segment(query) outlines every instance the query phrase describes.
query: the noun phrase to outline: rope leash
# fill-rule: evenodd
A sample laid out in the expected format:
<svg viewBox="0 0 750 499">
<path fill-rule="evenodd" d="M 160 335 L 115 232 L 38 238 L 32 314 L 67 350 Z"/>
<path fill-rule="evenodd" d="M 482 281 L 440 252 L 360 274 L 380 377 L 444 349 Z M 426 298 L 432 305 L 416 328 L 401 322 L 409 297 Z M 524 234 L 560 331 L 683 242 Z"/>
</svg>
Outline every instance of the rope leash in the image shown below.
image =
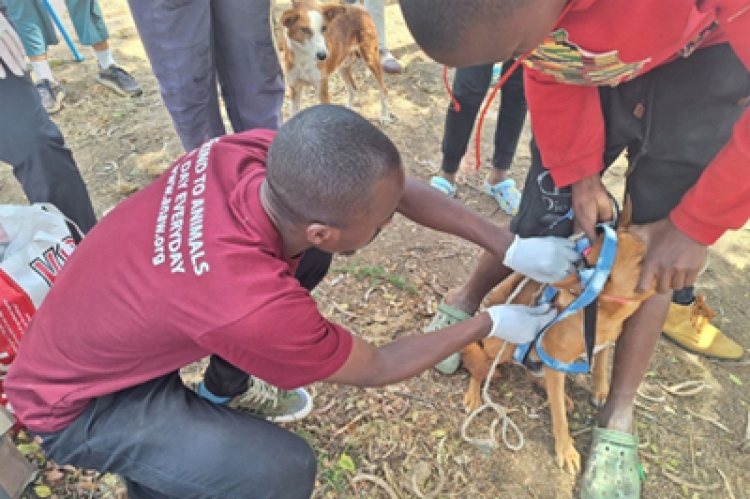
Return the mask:
<svg viewBox="0 0 750 499">
<path fill-rule="evenodd" d="M 481 394 L 484 404 L 473 411 L 468 415 L 463 424 L 461 430 L 462 439 L 474 445 L 496 449 L 500 447 L 497 442 L 496 431 L 497 426 L 502 420 L 501 434 L 504 445 L 511 451 L 521 450 L 525 444 L 524 435 L 508 414 L 504 407 L 492 400 L 489 394 L 489 386 L 501 357 L 509 343 L 505 341 L 496 356 L 484 382 Z M 488 408 L 493 409 L 500 417 L 494 419 L 490 426 L 489 438 L 483 439 L 467 437 L 467 428 L 476 417 Z M 525 277 L 507 299 L 505 304 L 511 303 L 529 281 L 530 277 Z M 516 444 L 511 443 L 507 435 L 510 428 L 516 433 Z"/>
</svg>

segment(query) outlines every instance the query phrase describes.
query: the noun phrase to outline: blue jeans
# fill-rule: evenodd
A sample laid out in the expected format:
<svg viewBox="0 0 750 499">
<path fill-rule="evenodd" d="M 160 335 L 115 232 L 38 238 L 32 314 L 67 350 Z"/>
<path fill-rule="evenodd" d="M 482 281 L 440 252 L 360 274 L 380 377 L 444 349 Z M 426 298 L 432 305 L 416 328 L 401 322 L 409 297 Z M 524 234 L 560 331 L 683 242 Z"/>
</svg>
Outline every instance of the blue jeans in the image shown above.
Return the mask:
<svg viewBox="0 0 750 499">
<path fill-rule="evenodd" d="M 198 396 L 183 385 L 177 372 L 119 392 L 93 400 L 84 412 L 67 428 L 53 434 L 40 434 L 47 456 L 59 463 L 68 463 L 80 467 L 120 474 L 125 478 L 130 499 L 161 498 L 220 498 L 307 499 L 312 494 L 316 472 L 316 458 L 308 444 L 300 437 L 260 418 L 212 403 Z"/>
</svg>

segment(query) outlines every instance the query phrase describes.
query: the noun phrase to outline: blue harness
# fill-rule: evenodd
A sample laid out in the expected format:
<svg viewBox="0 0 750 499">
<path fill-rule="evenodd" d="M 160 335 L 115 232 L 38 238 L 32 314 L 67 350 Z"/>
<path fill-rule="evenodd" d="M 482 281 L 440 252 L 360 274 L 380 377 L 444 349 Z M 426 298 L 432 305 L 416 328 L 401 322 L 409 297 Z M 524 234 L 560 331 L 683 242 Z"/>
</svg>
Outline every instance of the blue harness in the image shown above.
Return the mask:
<svg viewBox="0 0 750 499">
<path fill-rule="evenodd" d="M 577 272 L 583 289 L 582 293 L 539 332 L 535 340 L 531 342 L 517 346 L 514 355 L 514 361 L 523 364 L 532 346 L 534 344 L 541 361 L 550 368 L 570 374 L 578 374 L 590 372 L 595 344 L 596 312 L 598 305 L 596 300 L 608 279 L 612 269 L 617 251 L 617 234 L 610 224 L 598 224 L 598 228 L 603 231 L 604 237 L 602 249 L 595 266 L 591 267 L 584 264 Z M 542 340 L 547 332 L 553 325 L 584 309 L 584 334 L 587 357 L 585 361 L 568 363 L 560 361 L 546 353 L 542 346 Z M 547 286 L 539 303 L 551 303 L 559 291 L 551 286 Z M 577 243 L 576 248 L 581 253 L 589 247 L 588 240 L 584 238 Z"/>
</svg>

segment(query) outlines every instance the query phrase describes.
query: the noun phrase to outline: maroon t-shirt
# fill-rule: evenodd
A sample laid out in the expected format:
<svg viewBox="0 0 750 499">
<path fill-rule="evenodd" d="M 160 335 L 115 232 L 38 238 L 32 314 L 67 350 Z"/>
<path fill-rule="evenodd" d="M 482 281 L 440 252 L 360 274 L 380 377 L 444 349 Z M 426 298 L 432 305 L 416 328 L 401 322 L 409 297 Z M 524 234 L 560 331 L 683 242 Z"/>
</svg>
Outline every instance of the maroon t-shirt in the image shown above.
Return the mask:
<svg viewBox="0 0 750 499">
<path fill-rule="evenodd" d="M 285 390 L 318 381 L 335 373 L 347 360 L 353 342 L 349 331 L 322 318 L 313 299 L 293 276 L 299 260 L 284 256 L 281 237 L 260 203 L 259 188 L 266 175 L 265 160 L 274 131 L 257 130 L 217 139 L 184 156 L 156 181 L 118 206 L 95 227 L 72 256 L 30 324 L 4 386 L 18 418 L 32 430 L 49 433 L 64 428 L 85 409 L 89 400 L 157 378 L 210 354 L 218 354 L 232 364 Z"/>
</svg>

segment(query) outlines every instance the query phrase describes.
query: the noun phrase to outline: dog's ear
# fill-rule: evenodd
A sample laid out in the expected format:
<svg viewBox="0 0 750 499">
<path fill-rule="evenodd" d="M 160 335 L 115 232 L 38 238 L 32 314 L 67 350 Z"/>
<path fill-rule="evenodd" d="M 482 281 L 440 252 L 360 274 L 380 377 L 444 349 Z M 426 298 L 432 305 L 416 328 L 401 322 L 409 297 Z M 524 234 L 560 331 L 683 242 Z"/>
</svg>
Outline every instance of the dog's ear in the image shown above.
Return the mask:
<svg viewBox="0 0 750 499">
<path fill-rule="evenodd" d="M 296 23 L 300 16 L 294 9 L 288 9 L 282 13 L 280 19 L 280 23 L 287 28 L 291 26 Z"/>
<path fill-rule="evenodd" d="M 331 22 L 335 17 L 342 14 L 346 12 L 347 7 L 343 5 L 330 4 L 322 6 L 323 15 L 327 22 Z"/>
</svg>

